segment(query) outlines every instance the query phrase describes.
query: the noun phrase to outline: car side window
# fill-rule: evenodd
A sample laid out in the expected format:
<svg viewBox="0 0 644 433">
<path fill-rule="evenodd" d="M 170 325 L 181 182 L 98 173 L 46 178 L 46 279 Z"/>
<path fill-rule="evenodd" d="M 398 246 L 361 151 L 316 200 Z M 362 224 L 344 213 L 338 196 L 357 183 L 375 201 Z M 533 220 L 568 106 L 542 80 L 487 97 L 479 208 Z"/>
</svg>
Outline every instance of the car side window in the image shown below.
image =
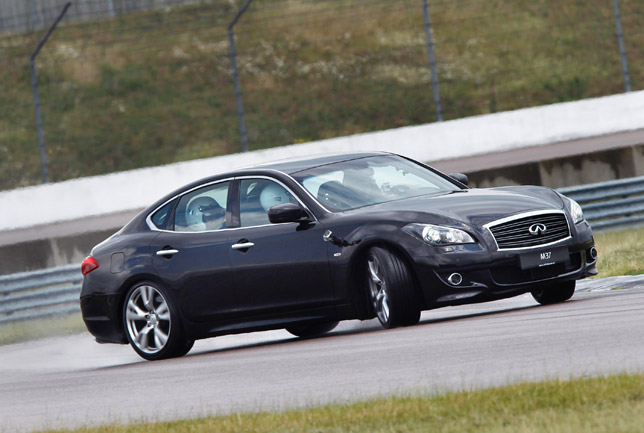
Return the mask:
<svg viewBox="0 0 644 433">
<path fill-rule="evenodd" d="M 246 227 L 269 224 L 268 211 L 273 206 L 284 203 L 297 203 L 297 201 L 289 191 L 283 185 L 271 180 L 258 178 L 256 179 L 242 179 L 240 183 L 240 222 L 242 227 Z"/>
<path fill-rule="evenodd" d="M 226 210 L 229 182 L 227 181 L 200 188 L 182 196 L 176 208 L 174 225 L 175 231 L 182 232 L 194 232 L 216 230 L 226 228 Z"/>
<path fill-rule="evenodd" d="M 173 200 L 165 205 L 159 209 L 151 216 L 151 220 L 155 227 L 159 229 L 165 229 L 168 224 L 169 217 L 171 216 L 171 211 L 175 201 Z"/>
</svg>

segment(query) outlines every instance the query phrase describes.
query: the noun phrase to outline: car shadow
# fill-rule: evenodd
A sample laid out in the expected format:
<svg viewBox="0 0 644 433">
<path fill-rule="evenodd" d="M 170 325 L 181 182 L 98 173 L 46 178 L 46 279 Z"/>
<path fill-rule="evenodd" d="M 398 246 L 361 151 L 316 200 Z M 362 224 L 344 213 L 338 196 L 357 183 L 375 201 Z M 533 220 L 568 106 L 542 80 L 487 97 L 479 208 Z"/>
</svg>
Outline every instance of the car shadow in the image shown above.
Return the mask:
<svg viewBox="0 0 644 433">
<path fill-rule="evenodd" d="M 282 347 L 290 345 L 300 345 L 307 341 L 338 338 L 344 338 L 356 335 L 378 332 L 387 332 L 380 325 L 376 318 L 365 321 L 347 321 L 357 324 L 347 329 L 338 329 L 319 336 L 303 338 L 294 336 L 280 337 L 266 341 L 239 344 L 213 348 L 199 349 L 182 357 L 158 361 L 146 361 L 142 359 L 138 362 L 134 362 L 92 369 L 90 371 L 106 371 L 114 369 L 152 365 L 157 365 L 165 363 L 182 362 L 198 359 L 216 354 L 221 354 L 250 351 L 265 347 Z M 410 326 L 410 328 L 432 325 L 447 322 L 453 322 L 475 318 L 487 317 L 501 314 L 553 307 L 562 304 L 555 304 L 551 306 L 544 306 L 536 304 L 523 306 L 505 307 L 469 313 L 463 313 L 457 312 L 453 315 L 448 315 L 434 318 L 430 317 L 420 320 L 418 324 Z M 584 299 L 566 301 L 567 303 L 580 302 Z M 406 328 L 394 328 L 393 331 Z"/>
<path fill-rule="evenodd" d="M 201 351 L 186 355 L 187 358 L 238 351 L 242 351 L 271 346 L 282 346 L 290 344 L 297 344 L 308 341 L 326 339 L 386 331 L 381 326 L 377 319 L 370 319 L 370 320 L 358 322 L 361 325 L 348 329 L 337 329 L 325 334 L 317 336 L 304 338 L 294 336 L 268 341 L 224 347 Z M 423 326 L 445 322 L 451 322 L 479 317 L 483 317 L 518 311 L 528 310 L 544 307 L 539 305 L 531 305 L 506 308 L 502 308 L 488 311 L 464 314 L 458 314 L 437 318 L 427 318 L 420 321 L 412 327 Z M 403 328 L 393 328 L 396 329 L 405 329 Z"/>
</svg>

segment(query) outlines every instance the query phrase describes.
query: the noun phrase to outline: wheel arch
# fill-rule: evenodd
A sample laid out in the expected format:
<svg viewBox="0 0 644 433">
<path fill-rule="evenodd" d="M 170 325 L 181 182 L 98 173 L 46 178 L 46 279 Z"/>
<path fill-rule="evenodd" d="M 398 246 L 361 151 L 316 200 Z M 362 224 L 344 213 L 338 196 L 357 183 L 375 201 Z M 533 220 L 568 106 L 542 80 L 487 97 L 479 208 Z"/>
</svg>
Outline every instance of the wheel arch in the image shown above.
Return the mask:
<svg viewBox="0 0 644 433">
<path fill-rule="evenodd" d="M 415 290 L 419 300 L 424 299 L 422 295 L 420 283 L 413 260 L 408 251 L 393 240 L 385 239 L 372 239 L 360 243 L 352 255 L 349 265 L 349 283 L 354 287 L 351 291 L 354 303 L 357 307 L 357 312 L 361 319 L 368 319 L 373 317 L 369 303 L 367 294 L 364 270 L 366 265 L 367 256 L 371 248 L 378 247 L 388 249 L 398 256 L 405 264 L 408 268 L 415 286 Z M 424 309 L 424 305 L 421 305 L 421 309 Z"/>
</svg>

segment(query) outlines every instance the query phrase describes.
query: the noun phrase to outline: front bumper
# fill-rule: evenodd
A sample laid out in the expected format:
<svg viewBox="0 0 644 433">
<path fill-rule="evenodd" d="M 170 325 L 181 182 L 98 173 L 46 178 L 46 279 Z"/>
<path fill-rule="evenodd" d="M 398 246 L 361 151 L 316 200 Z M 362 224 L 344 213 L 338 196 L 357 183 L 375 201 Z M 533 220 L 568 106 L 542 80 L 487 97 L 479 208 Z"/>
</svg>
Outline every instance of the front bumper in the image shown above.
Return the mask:
<svg viewBox="0 0 644 433">
<path fill-rule="evenodd" d="M 538 252 L 546 249 L 537 247 L 518 251 L 502 251 L 490 252 L 480 249 L 463 247 L 448 248 L 439 255 L 440 259 L 433 257 L 415 257 L 414 261 L 426 308 L 436 308 L 441 306 L 490 301 L 514 296 L 540 288 L 555 285 L 566 281 L 577 280 L 597 274 L 597 255 L 592 234 L 588 231 L 582 236 L 576 236 L 556 246 L 568 248 L 568 261 L 541 267 L 521 269 L 520 262 L 521 254 Z"/>
</svg>

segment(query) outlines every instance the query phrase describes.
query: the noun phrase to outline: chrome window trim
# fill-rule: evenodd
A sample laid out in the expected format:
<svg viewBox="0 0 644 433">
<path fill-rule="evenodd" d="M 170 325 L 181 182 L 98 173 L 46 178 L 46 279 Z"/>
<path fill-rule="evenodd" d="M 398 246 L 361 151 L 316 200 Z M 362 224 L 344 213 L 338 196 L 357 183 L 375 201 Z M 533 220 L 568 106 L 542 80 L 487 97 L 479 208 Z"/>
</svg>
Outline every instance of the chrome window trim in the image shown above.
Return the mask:
<svg viewBox="0 0 644 433">
<path fill-rule="evenodd" d="M 225 228 L 216 230 L 194 231 L 181 231 L 161 229 L 155 226 L 151 219 L 152 215 L 164 206 L 174 200 L 180 197 L 199 189 L 207 187 L 218 183 L 229 182 L 234 180 L 249 179 L 266 179 L 278 183 L 290 193 L 315 221 L 318 221 L 314 213 L 302 201 L 298 195 L 294 193 L 291 189 L 280 180 L 270 176 L 264 175 L 241 175 L 218 180 L 203 184 L 190 189 L 174 196 L 160 205 L 148 214 L 146 218 L 146 222 L 149 228 L 153 231 L 167 233 L 198 234 L 229 231 L 259 227 L 264 227 L 287 224 L 295 224 L 291 222 L 274 224 L 272 223 L 249 226 Z M 270 169 L 272 170 L 265 170 L 280 174 L 286 174 L 279 171 Z M 298 182 L 288 175 L 285 175 L 290 178 L 299 186 Z"/>
<path fill-rule="evenodd" d="M 184 234 L 195 234 L 216 233 L 230 231 L 234 231 L 243 229 L 247 229 L 261 227 L 266 227 L 279 226 L 287 224 L 300 224 L 293 222 L 287 222 L 283 223 L 272 223 L 260 225 L 243 227 L 238 227 L 224 228 L 215 230 L 197 231 L 180 231 L 182 232 L 171 230 L 156 229 L 153 231 L 165 233 Z"/>
<path fill-rule="evenodd" d="M 566 241 L 572 238 L 572 231 L 569 216 L 565 211 L 558 209 L 552 209 L 550 210 L 530 211 L 499 219 L 483 225 L 483 228 L 487 229 L 493 240 L 497 251 L 520 251 L 524 250 L 537 249 L 545 247 L 553 246 Z M 545 215 L 548 214 L 563 214 L 566 220 L 568 227 L 569 235 L 565 238 L 544 244 L 525 247 L 505 248 L 499 248 L 498 244 L 494 235 L 491 230 L 492 227 L 511 221 L 533 216 Z"/>
</svg>

